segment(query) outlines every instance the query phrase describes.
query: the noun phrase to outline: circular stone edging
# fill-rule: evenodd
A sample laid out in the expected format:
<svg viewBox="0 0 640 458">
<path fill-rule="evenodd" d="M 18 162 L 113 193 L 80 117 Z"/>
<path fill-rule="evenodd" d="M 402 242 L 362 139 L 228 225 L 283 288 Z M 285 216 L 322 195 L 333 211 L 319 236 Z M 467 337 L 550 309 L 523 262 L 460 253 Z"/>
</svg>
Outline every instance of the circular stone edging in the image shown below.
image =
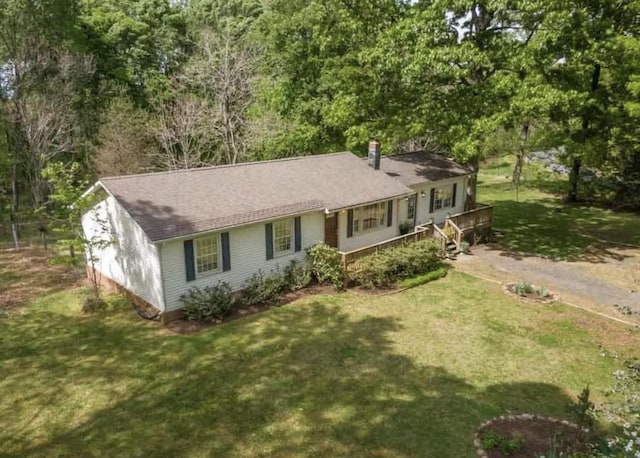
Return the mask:
<svg viewBox="0 0 640 458">
<path fill-rule="evenodd" d="M 523 414 L 498 416 L 484 422 L 476 429 L 473 442 L 477 453 L 480 458 L 488 458 L 488 452 L 484 449 L 480 435 L 481 430 L 486 429 L 499 421 L 514 421 L 518 420 L 523 421 L 531 421 L 540 420 L 552 423 L 565 425 L 566 426 L 586 432 L 590 430 L 586 428 L 580 428 L 578 425 L 567 420 L 561 420 L 556 418 L 533 414 L 528 414 Z"/>
<path fill-rule="evenodd" d="M 503 286 L 503 292 L 520 300 L 525 301 L 531 303 L 546 304 L 550 304 L 559 301 L 559 297 L 552 291 L 548 290 L 549 294 L 548 298 L 544 298 L 538 297 L 537 299 L 533 299 L 525 296 L 522 296 L 510 290 L 510 288 L 518 283 L 508 283 Z M 538 285 L 531 284 L 534 289 Z"/>
</svg>

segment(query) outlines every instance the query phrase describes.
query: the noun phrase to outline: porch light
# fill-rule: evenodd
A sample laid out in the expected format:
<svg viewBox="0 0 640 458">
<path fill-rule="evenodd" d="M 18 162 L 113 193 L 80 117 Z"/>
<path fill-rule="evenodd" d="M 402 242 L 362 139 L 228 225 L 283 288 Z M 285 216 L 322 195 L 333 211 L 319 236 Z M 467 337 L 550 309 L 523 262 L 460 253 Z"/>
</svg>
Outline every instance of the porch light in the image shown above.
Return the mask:
<svg viewBox="0 0 640 458">
<path fill-rule="evenodd" d="M 421 196 L 422 198 L 426 198 L 426 194 L 425 191 L 421 191 Z"/>
</svg>

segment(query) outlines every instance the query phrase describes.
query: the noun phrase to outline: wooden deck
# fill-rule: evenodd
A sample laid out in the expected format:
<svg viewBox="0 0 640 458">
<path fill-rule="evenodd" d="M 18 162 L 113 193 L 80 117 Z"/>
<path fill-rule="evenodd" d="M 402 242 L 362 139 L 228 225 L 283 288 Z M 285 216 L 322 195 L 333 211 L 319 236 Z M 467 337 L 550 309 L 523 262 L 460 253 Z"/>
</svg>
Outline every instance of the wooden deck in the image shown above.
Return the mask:
<svg viewBox="0 0 640 458">
<path fill-rule="evenodd" d="M 478 243 L 490 234 L 493 221 L 493 206 L 478 204 L 477 209 L 449 216 L 442 227 L 429 223 L 421 225 L 415 227 L 413 232 L 386 240 L 382 242 L 347 252 L 341 252 L 345 281 L 348 281 L 349 273 L 358 269 L 360 258 L 388 249 L 404 245 L 428 238 L 434 238 L 440 242 L 443 255 L 448 244 L 453 242 L 459 250 L 463 241 L 467 241 L 470 245 Z"/>
</svg>

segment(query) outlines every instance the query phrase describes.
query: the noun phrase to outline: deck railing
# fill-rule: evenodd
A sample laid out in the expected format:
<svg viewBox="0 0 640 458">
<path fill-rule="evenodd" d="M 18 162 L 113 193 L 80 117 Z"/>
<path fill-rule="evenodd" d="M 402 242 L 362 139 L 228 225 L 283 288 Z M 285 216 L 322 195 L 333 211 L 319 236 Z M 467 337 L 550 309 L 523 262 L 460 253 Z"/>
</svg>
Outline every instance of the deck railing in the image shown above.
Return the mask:
<svg viewBox="0 0 640 458">
<path fill-rule="evenodd" d="M 461 213 L 448 217 L 448 220 L 452 221 L 455 225 L 463 231 L 465 231 L 471 228 L 477 228 L 491 226 L 493 222 L 493 207 L 488 205 L 478 204 L 478 206 L 473 210 Z"/>
<path fill-rule="evenodd" d="M 345 276 L 345 282 L 348 282 L 349 273 L 359 269 L 359 260 L 366 256 L 380 252 L 390 248 L 404 245 L 431 237 L 440 242 L 442 251 L 444 255 L 448 242 L 453 241 L 458 249 L 467 235 L 471 234 L 475 235 L 483 231 L 490 231 L 493 220 L 493 207 L 479 203 L 476 209 L 450 216 L 445 221 L 443 228 L 431 223 L 416 226 L 412 232 L 361 248 L 346 252 L 341 252 L 343 269 Z"/>
<path fill-rule="evenodd" d="M 378 243 L 347 252 L 341 252 L 343 269 L 345 273 L 346 278 L 350 272 L 357 270 L 359 264 L 359 259 L 372 254 L 378 253 L 387 249 L 393 248 L 429 238 L 433 236 L 434 229 L 440 229 L 430 223 L 425 225 L 417 226 L 412 232 Z"/>
</svg>

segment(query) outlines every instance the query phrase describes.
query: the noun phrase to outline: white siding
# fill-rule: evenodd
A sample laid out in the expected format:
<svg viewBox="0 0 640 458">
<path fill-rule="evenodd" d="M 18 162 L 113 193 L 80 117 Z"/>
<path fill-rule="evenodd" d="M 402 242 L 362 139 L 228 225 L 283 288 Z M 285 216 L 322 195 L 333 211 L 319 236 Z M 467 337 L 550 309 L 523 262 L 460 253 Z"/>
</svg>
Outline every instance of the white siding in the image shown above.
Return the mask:
<svg viewBox="0 0 640 458">
<path fill-rule="evenodd" d="M 95 222 L 94 211 L 102 221 L 106 222 L 113 243 L 95 255 L 99 260 L 96 266 L 105 276 L 116 282 L 159 309 L 163 311 L 163 292 L 161 279 L 159 255 L 157 248 L 148 238 L 139 226 L 113 197 L 109 196 L 95 206 L 93 210 L 86 213 L 82 219 L 83 228 L 88 238 L 100 232 L 100 226 Z"/>
<path fill-rule="evenodd" d="M 219 280 L 229 283 L 234 290 L 241 289 L 247 278 L 261 269 L 265 273 L 269 272 L 277 266 L 284 268 L 293 258 L 304 262 L 305 254 L 305 249 L 318 241 L 324 240 L 324 223 L 325 217 L 322 212 L 301 215 L 302 250 L 266 261 L 265 230 L 265 224 L 263 223 L 236 228 L 229 231 L 230 257 L 231 270 L 207 275 L 188 282 L 186 280 L 184 253 L 184 240 L 171 241 L 160 244 L 162 272 L 165 289 L 166 311 L 181 308 L 180 296 L 191 288 L 217 284 Z"/>
<path fill-rule="evenodd" d="M 404 199 L 395 199 L 393 205 L 393 214 L 392 225 L 388 227 L 386 225 L 378 230 L 370 231 L 360 234 L 355 234 L 351 237 L 347 237 L 347 210 L 340 211 L 338 214 L 338 246 L 340 251 L 349 251 L 360 248 L 386 240 L 399 235 L 398 216 L 399 202 Z"/>
<path fill-rule="evenodd" d="M 461 176 L 454 178 L 412 187 L 417 193 L 417 207 L 416 224 L 423 224 L 428 222 L 432 219 L 437 224 L 443 224 L 447 215 L 451 215 L 463 212 L 466 198 L 466 192 L 467 176 Z M 452 187 L 453 183 L 457 183 L 456 199 L 454 207 L 443 208 L 435 211 L 429 214 L 431 189 L 435 188 Z M 405 211 L 404 215 L 406 215 L 406 203 L 405 206 Z M 425 197 L 421 196 L 424 191 Z"/>
</svg>

